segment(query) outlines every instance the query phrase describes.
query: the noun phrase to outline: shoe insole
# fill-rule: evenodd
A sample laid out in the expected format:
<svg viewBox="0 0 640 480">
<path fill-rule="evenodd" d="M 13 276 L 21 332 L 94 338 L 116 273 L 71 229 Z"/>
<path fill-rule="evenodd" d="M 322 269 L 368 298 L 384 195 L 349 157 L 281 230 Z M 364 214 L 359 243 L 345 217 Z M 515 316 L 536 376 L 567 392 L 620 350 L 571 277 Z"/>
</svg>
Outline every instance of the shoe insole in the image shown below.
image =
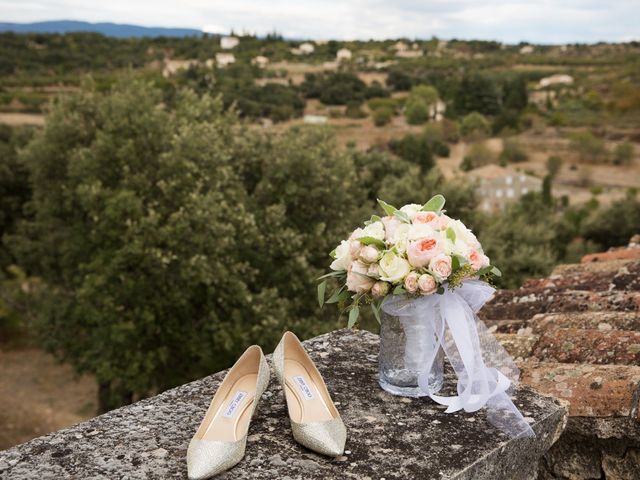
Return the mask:
<svg viewBox="0 0 640 480">
<path fill-rule="evenodd" d="M 244 436 L 247 431 L 249 423 L 251 419 L 251 411 L 250 406 L 254 403 L 256 392 L 257 374 L 249 374 L 239 378 L 232 386 L 229 390 L 220 407 L 214 416 L 202 437 L 203 440 L 223 441 L 230 442 L 236 441 Z"/>
<path fill-rule="evenodd" d="M 290 359 L 285 359 L 285 393 L 291 417 L 296 423 L 309 422 L 322 422 L 334 419 L 318 387 L 307 370 L 300 362 Z"/>
</svg>

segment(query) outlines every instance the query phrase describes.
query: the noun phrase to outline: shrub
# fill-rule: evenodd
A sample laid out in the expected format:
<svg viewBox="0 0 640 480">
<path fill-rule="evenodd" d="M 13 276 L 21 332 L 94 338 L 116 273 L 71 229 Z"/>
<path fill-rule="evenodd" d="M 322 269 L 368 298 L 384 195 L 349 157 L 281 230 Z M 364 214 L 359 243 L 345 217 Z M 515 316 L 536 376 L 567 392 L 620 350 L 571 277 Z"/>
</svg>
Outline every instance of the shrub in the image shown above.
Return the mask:
<svg viewBox="0 0 640 480">
<path fill-rule="evenodd" d="M 375 126 L 380 127 L 385 125 L 389 123 L 394 115 L 394 111 L 391 108 L 382 106 L 373 110 L 372 116 Z"/>
<path fill-rule="evenodd" d="M 425 123 L 428 120 L 429 116 L 428 108 L 424 101 L 419 99 L 417 99 L 410 102 L 406 108 L 405 114 L 407 121 L 411 125 L 417 125 Z"/>
<path fill-rule="evenodd" d="M 389 72 L 386 82 L 387 86 L 391 88 L 396 91 L 407 91 L 411 89 L 412 83 L 411 77 L 409 75 L 402 71 L 396 69 Z"/>
<path fill-rule="evenodd" d="M 472 144 L 468 152 L 464 158 L 460 168 L 464 171 L 468 171 L 488 164 L 495 163 L 495 155 L 487 146 L 482 143 Z"/>
<path fill-rule="evenodd" d="M 636 197 L 634 193 L 630 192 L 625 199 L 614 202 L 608 207 L 603 208 L 593 214 L 588 220 L 583 227 L 583 235 L 586 240 L 590 240 L 599 244 L 603 249 L 627 244 L 632 235 L 640 232 L 640 202 Z"/>
<path fill-rule="evenodd" d="M 478 140 L 486 137 L 490 134 L 491 130 L 489 121 L 481 114 L 477 112 L 472 112 L 464 117 L 460 126 L 460 132 L 463 137 L 468 140 Z"/>
<path fill-rule="evenodd" d="M 613 156 L 613 163 L 616 165 L 629 165 L 632 163 L 634 155 L 634 148 L 633 144 L 628 142 L 618 144 L 614 149 Z"/>
<path fill-rule="evenodd" d="M 397 100 L 392 98 L 383 98 L 377 97 L 368 100 L 367 105 L 372 111 L 382 107 L 391 109 L 395 113 L 397 112 L 398 104 Z"/>
<path fill-rule="evenodd" d="M 608 158 L 606 147 L 603 140 L 595 136 L 589 131 L 574 132 L 570 137 L 570 148 L 575 152 L 576 152 L 580 161 L 586 163 L 605 163 Z"/>
<path fill-rule="evenodd" d="M 439 123 L 442 125 L 443 139 L 445 142 L 452 143 L 457 143 L 460 138 L 460 128 L 458 122 L 445 118 Z"/>
<path fill-rule="evenodd" d="M 367 114 L 363 111 L 361 107 L 361 103 L 352 101 L 347 104 L 345 111 L 345 116 L 348 118 L 358 119 L 367 117 Z"/>
<path fill-rule="evenodd" d="M 517 141 L 509 139 L 505 139 L 503 151 L 501 153 L 499 158 L 501 162 L 505 163 L 513 163 L 522 162 L 527 160 L 528 156 L 522 147 Z"/>
</svg>

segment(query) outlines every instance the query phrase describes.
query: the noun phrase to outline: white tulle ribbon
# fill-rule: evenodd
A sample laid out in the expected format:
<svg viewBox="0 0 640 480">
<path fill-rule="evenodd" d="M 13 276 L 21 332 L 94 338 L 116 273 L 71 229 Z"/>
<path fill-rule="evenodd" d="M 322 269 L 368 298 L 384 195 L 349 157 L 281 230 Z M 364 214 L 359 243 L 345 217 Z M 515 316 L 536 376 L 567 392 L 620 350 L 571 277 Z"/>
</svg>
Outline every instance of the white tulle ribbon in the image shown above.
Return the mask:
<svg viewBox="0 0 640 480">
<path fill-rule="evenodd" d="M 459 287 L 452 291 L 444 284 L 445 293 L 412 298 L 393 296 L 387 298 L 382 307 L 386 314 L 400 317 L 407 335 L 407 349 L 405 360 L 415 370 L 421 372 L 418 378 L 419 386 L 434 402 L 447 406 L 446 413 L 459 411 L 474 412 L 486 406 L 489 421 L 510 436 L 534 436 L 534 432 L 510 399 L 511 385 L 518 381 L 519 371 L 511 357 L 495 339 L 475 314 L 493 295 L 496 290 L 484 282 L 476 280 L 467 280 Z M 430 390 L 429 375 L 438 352 L 439 347 L 443 348 L 457 376 L 457 396 L 441 396 Z M 432 348 L 435 331 L 436 348 Z"/>
</svg>

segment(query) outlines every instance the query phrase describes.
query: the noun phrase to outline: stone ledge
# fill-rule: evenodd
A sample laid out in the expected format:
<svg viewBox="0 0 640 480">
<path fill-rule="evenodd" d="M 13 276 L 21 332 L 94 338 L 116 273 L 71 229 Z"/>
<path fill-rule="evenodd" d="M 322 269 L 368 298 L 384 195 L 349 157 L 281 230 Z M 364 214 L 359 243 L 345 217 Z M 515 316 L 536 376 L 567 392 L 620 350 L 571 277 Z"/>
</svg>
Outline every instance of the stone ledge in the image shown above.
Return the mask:
<svg viewBox="0 0 640 480">
<path fill-rule="evenodd" d="M 487 423 L 484 413 L 449 415 L 428 399 L 412 399 L 395 397 L 384 392 L 377 385 L 378 336 L 364 331 L 339 330 L 304 342 L 325 378 L 349 431 L 345 455 L 336 459 L 328 459 L 312 453 L 294 442 L 280 388 L 273 379 L 263 398 L 251 427 L 245 459 L 236 467 L 217 478 L 294 479 L 380 478 L 393 479 L 419 478 L 430 479 L 534 479 L 539 459 L 558 438 L 566 422 L 567 411 L 558 401 L 537 394 L 527 387 L 518 387 L 514 401 L 530 422 L 537 435 L 534 439 L 510 439 Z M 96 478 L 186 478 L 185 456 L 188 444 L 225 372 L 221 372 L 58 432 L 31 441 L 0 453 L 0 478 Z"/>
</svg>

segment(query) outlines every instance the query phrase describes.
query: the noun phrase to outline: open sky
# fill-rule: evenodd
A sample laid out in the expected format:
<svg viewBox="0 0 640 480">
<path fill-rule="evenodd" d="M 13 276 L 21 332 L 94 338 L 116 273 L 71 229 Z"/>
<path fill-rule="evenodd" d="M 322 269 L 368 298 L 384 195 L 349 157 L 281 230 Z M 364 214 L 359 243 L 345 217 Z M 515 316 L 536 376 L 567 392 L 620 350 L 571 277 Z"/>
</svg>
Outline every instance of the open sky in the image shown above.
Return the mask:
<svg viewBox="0 0 640 480">
<path fill-rule="evenodd" d="M 20 23 L 64 19 L 135 24 L 144 26 L 187 27 L 222 33 L 232 30 L 262 34 L 275 30 L 289 38 L 335 39 L 430 38 L 490 39 L 511 43 L 526 41 L 540 43 L 559 43 L 640 40 L 640 0 L 270 0 L 182 0 L 178 2 L 165 0 L 111 0 L 103 2 L 92 2 L 84 0 L 0 0 L 0 21 Z"/>
</svg>

